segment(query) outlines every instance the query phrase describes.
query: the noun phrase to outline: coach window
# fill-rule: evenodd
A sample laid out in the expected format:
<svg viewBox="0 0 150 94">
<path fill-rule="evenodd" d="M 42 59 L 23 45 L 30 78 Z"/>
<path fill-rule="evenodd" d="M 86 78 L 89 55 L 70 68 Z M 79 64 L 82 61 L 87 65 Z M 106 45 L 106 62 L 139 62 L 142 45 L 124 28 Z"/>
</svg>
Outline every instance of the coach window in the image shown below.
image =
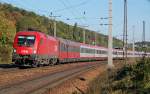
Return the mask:
<svg viewBox="0 0 150 94">
<path fill-rule="evenodd" d="M 82 47 L 81 49 L 81 53 L 84 53 L 84 49 Z"/>
<path fill-rule="evenodd" d="M 68 51 L 71 52 L 71 47 L 72 46 L 68 45 Z"/>
<path fill-rule="evenodd" d="M 101 50 L 98 50 L 98 53 L 101 54 Z"/>
<path fill-rule="evenodd" d="M 71 45 L 69 48 L 70 52 L 74 51 L 73 50 Z"/>
<path fill-rule="evenodd" d="M 74 46 L 71 46 L 71 51 L 74 52 Z"/>
<path fill-rule="evenodd" d="M 61 43 L 61 51 L 63 51 L 63 43 Z"/>
<path fill-rule="evenodd" d="M 75 52 L 74 46 L 71 47 L 72 52 Z"/>
<path fill-rule="evenodd" d="M 83 48 L 85 49 L 85 53 L 88 53 L 88 49 L 87 48 Z"/>
<path fill-rule="evenodd" d="M 73 45 L 72 48 L 72 52 L 76 51 L 75 50 Z"/>
<path fill-rule="evenodd" d="M 83 53 L 86 53 L 86 48 L 83 48 Z"/>
<path fill-rule="evenodd" d="M 75 50 L 74 48 L 74 52 L 77 52 L 77 50 L 76 46 L 74 46 Z"/>
<path fill-rule="evenodd" d="M 100 54 L 100 50 L 99 49 L 97 53 Z"/>
<path fill-rule="evenodd" d="M 89 53 L 91 53 L 91 49 L 89 49 Z"/>
<path fill-rule="evenodd" d="M 78 52 L 78 50 L 76 46 L 75 47 L 75 52 Z"/>
<path fill-rule="evenodd" d="M 62 43 L 61 46 L 61 51 L 65 51 L 65 44 Z"/>
<path fill-rule="evenodd" d="M 87 53 L 87 48 L 84 48 L 85 53 Z"/>
<path fill-rule="evenodd" d="M 68 51 L 71 52 L 71 46 L 69 44 L 68 49 Z"/>
<path fill-rule="evenodd" d="M 71 46 L 71 50 L 73 53 L 73 46 Z"/>
<path fill-rule="evenodd" d="M 92 55 L 94 53 L 94 49 L 92 49 Z"/>
<path fill-rule="evenodd" d="M 74 48 L 75 47 L 71 46 L 71 51 L 74 52 Z"/>
<path fill-rule="evenodd" d="M 80 47 L 80 52 L 83 53 L 83 49 L 81 48 Z"/>
<path fill-rule="evenodd" d="M 78 47 L 76 47 L 76 52 L 78 52 Z"/>
<path fill-rule="evenodd" d="M 65 43 L 65 51 L 67 51 L 67 45 Z"/>
<path fill-rule="evenodd" d="M 93 49 L 91 49 L 91 53 L 93 54 Z"/>
<path fill-rule="evenodd" d="M 63 44 L 63 51 L 65 51 L 65 44 Z"/>
<path fill-rule="evenodd" d="M 63 44 L 61 42 L 60 46 L 60 50 L 63 51 Z"/>
<path fill-rule="evenodd" d="M 101 54 L 104 54 L 103 51 L 104 50 L 101 50 Z"/>
<path fill-rule="evenodd" d="M 86 53 L 86 48 L 82 48 L 84 49 L 84 53 Z"/>
<path fill-rule="evenodd" d="M 77 47 L 77 52 L 79 52 L 79 47 Z"/>
<path fill-rule="evenodd" d="M 88 49 L 86 47 L 85 49 L 85 53 L 88 53 Z"/>
<path fill-rule="evenodd" d="M 102 54 L 101 50 L 99 50 L 99 54 Z"/>
<path fill-rule="evenodd" d="M 90 53 L 89 49 L 87 47 L 87 53 Z"/>
</svg>

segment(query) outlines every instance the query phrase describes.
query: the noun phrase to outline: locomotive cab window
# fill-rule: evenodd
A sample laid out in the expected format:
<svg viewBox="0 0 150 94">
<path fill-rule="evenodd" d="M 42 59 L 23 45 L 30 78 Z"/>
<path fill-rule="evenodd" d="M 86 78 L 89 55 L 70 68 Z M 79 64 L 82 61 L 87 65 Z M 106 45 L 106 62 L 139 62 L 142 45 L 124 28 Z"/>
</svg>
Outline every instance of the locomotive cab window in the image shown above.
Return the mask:
<svg viewBox="0 0 150 94">
<path fill-rule="evenodd" d="M 33 46 L 35 42 L 35 36 L 18 36 L 18 45 L 21 46 Z"/>
</svg>

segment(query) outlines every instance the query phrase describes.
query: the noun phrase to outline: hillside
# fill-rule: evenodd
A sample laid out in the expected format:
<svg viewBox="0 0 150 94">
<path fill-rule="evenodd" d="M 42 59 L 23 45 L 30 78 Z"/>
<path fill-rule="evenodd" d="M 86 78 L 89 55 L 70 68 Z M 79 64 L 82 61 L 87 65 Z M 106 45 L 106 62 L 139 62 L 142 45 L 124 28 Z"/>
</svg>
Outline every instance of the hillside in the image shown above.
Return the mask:
<svg viewBox="0 0 150 94">
<path fill-rule="evenodd" d="M 145 42 L 145 47 L 142 46 L 144 45 L 143 42 L 135 42 L 135 50 L 138 51 L 144 51 L 145 49 L 146 52 L 150 52 L 150 42 L 146 41 Z M 132 45 L 133 45 L 131 42 L 129 45 L 128 43 L 128 48 L 131 49 L 132 49 Z"/>
<path fill-rule="evenodd" d="M 13 40 L 16 33 L 17 32 L 22 30 L 26 30 L 29 28 L 31 28 L 39 30 L 42 32 L 43 32 L 52 36 L 53 34 L 53 20 L 48 18 L 47 17 L 38 15 L 33 12 L 26 11 L 26 10 L 15 7 L 9 4 L 2 4 L 0 3 L 0 41 L 0 62 L 8 62 L 11 60 L 11 56 L 12 46 Z M 61 37 L 62 38 L 71 40 L 79 42 L 82 42 L 83 39 L 82 34 L 83 36 L 82 29 L 83 28 L 78 27 L 78 24 L 76 23 L 72 26 L 60 21 L 57 21 L 57 37 Z M 99 45 L 107 47 L 107 36 L 97 33 L 97 45 Z M 89 44 L 93 44 L 95 33 L 94 31 L 86 30 L 86 43 Z M 122 43 L 120 40 L 114 39 L 114 47 L 119 47 L 123 44 Z"/>
<path fill-rule="evenodd" d="M 144 42 L 136 42 L 135 45 L 139 47 L 141 47 L 143 43 Z M 150 42 L 146 41 L 145 42 L 146 47 L 150 47 Z"/>
</svg>

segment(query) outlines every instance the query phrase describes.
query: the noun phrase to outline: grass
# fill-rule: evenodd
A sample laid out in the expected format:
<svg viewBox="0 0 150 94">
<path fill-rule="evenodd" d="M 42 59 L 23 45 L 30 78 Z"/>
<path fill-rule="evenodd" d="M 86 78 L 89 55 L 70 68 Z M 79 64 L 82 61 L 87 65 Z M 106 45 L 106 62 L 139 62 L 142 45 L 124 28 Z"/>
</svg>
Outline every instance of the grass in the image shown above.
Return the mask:
<svg viewBox="0 0 150 94">
<path fill-rule="evenodd" d="M 86 94 L 111 94 L 112 90 L 110 87 L 109 87 L 113 79 L 110 78 L 113 78 L 114 74 L 115 76 L 115 71 L 114 70 L 112 71 L 109 70 L 100 75 L 90 83 L 89 87 Z"/>
</svg>

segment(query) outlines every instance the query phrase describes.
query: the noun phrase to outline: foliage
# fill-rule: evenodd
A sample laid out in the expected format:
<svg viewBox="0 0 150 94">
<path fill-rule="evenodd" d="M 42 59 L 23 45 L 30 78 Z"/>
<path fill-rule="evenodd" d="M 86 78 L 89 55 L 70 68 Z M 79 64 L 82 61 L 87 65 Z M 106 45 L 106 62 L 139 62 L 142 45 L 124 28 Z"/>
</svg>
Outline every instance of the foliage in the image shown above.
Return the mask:
<svg viewBox="0 0 150 94">
<path fill-rule="evenodd" d="M 12 21 L 10 21 L 5 18 L 0 16 L 0 43 L 4 44 L 8 43 L 12 43 L 14 41 L 12 41 L 15 35 L 16 30 L 15 27 L 15 26 Z"/>
<path fill-rule="evenodd" d="M 2 63 L 6 63 L 11 62 L 11 58 L 12 48 L 8 45 L 0 45 L 0 65 Z"/>
<path fill-rule="evenodd" d="M 150 90 L 150 59 L 143 59 L 139 61 L 138 62 L 136 65 L 127 65 L 117 71 L 107 71 L 103 76 L 101 75 L 91 82 L 90 87 L 87 92 L 87 94 L 149 94 Z"/>
<path fill-rule="evenodd" d="M 150 60 L 148 59 L 144 59 L 144 60 L 142 59 L 137 65 L 133 66 L 126 66 L 119 71 L 116 77 L 114 86 L 113 87 L 114 90 L 121 90 L 123 92 L 127 92 L 129 94 L 135 93 L 144 94 L 148 94 L 148 92 L 150 92 L 150 68 L 149 70 L 150 66 Z"/>
</svg>

